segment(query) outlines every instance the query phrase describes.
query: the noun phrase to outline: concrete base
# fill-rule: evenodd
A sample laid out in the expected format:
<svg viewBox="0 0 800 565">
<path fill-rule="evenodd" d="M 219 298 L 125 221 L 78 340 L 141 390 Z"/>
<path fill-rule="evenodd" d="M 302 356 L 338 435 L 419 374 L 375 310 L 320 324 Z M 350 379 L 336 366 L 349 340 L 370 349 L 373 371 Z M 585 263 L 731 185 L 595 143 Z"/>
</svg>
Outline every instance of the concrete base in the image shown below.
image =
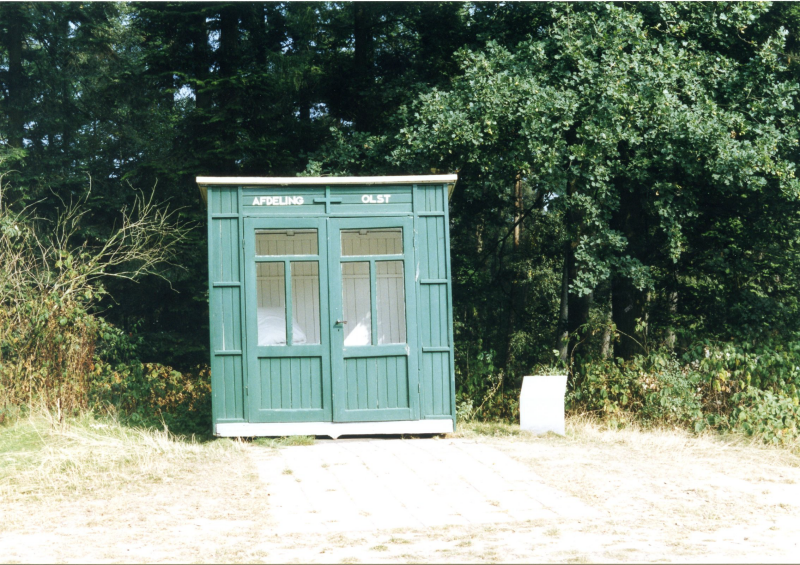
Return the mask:
<svg viewBox="0 0 800 565">
<path fill-rule="evenodd" d="M 432 420 L 402 421 L 368 422 L 306 422 L 284 423 L 223 423 L 215 425 L 215 435 L 223 437 L 281 437 L 301 435 L 312 436 L 328 436 L 334 439 L 346 435 L 388 435 L 411 434 L 435 434 L 452 433 L 454 429 L 453 419 L 434 419 Z"/>
</svg>

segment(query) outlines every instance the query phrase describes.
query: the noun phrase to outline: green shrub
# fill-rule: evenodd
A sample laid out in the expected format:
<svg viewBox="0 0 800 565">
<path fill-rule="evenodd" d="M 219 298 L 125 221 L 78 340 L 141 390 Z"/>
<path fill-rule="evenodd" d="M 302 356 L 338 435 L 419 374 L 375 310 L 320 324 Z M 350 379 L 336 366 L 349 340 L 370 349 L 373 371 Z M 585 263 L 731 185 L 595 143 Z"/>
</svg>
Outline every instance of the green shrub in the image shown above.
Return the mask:
<svg viewBox="0 0 800 565">
<path fill-rule="evenodd" d="M 761 437 L 767 443 L 786 445 L 797 442 L 800 437 L 800 410 L 797 400 L 783 395 L 750 387 L 746 392 L 734 394 L 732 400 L 735 404 L 728 420 L 722 421 L 733 430 L 749 436 Z"/>
<path fill-rule="evenodd" d="M 637 356 L 628 362 L 606 359 L 583 364 L 581 374 L 573 375 L 573 388 L 567 396 L 567 406 L 571 409 L 598 413 L 608 417 L 629 419 L 634 418 L 646 423 L 663 423 L 673 425 L 692 424 L 702 417 L 702 397 L 698 387 L 700 376 L 688 367 L 682 366 L 675 357 L 667 353 L 654 353 L 647 356 Z"/>
<path fill-rule="evenodd" d="M 791 398 L 797 398 L 800 385 L 800 342 L 795 341 L 781 342 L 770 340 L 757 346 L 747 343 L 723 343 L 703 342 L 690 349 L 683 357 L 683 362 L 698 372 L 705 390 L 706 402 L 711 410 L 728 412 L 733 406 L 729 404 L 733 394 L 746 391 L 751 387 L 755 389 L 768 391 Z"/>
<path fill-rule="evenodd" d="M 124 419 L 134 424 L 160 427 L 165 424 L 174 433 L 204 435 L 210 433 L 211 413 L 210 368 L 206 365 L 197 366 L 191 372 L 179 372 L 167 366 L 151 363 L 120 364 L 113 367 L 98 358 L 92 372 L 90 395 L 92 403 L 96 405 L 113 405 Z"/>
</svg>

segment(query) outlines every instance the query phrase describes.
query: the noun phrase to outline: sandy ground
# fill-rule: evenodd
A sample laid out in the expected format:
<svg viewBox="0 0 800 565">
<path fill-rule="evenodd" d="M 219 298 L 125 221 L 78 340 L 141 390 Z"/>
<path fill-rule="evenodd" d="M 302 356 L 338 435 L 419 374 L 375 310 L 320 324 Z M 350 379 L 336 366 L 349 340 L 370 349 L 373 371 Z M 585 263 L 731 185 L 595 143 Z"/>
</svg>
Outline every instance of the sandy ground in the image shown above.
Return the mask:
<svg viewBox="0 0 800 565">
<path fill-rule="evenodd" d="M 313 445 L 275 449 L 253 445 L 228 453 L 224 459 L 199 460 L 172 473 L 111 491 L 99 485 L 95 493 L 0 501 L 0 562 L 296 562 L 345 563 L 368 562 L 800 562 L 800 469 L 797 458 L 785 452 L 673 432 L 610 431 L 584 424 L 572 428 L 567 438 L 526 436 L 492 437 L 470 434 L 465 437 L 419 440 L 319 440 Z M 415 489 L 423 493 L 412 500 L 403 489 Z M 378 518 L 380 507 L 392 509 Z"/>
</svg>

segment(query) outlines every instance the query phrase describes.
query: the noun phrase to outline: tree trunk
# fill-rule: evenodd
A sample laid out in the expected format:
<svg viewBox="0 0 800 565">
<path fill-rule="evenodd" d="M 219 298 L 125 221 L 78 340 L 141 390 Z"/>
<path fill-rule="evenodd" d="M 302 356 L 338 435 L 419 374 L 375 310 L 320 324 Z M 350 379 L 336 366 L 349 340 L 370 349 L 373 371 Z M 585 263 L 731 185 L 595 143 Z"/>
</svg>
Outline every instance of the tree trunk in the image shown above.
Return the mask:
<svg viewBox="0 0 800 565">
<path fill-rule="evenodd" d="M 510 307 L 507 331 L 507 340 L 506 361 L 505 366 L 508 370 L 513 360 L 513 336 L 516 330 L 516 325 L 517 321 L 523 314 L 525 307 L 525 303 L 524 288 L 520 280 L 520 275 L 515 267 L 510 288 L 510 298 L 509 303 Z M 514 257 L 515 261 L 519 260 L 518 251 L 519 251 L 520 241 L 522 211 L 522 194 L 521 173 L 517 173 L 514 184 L 515 202 L 514 224 L 513 231 L 513 241 Z"/>
<path fill-rule="evenodd" d="M 613 354 L 612 337 L 612 321 L 613 321 L 611 309 L 612 309 L 612 305 L 608 303 L 608 309 L 605 316 L 604 328 L 603 331 L 601 345 L 601 356 L 606 359 L 611 358 Z"/>
<path fill-rule="evenodd" d="M 620 337 L 615 346 L 615 357 L 627 360 L 636 354 L 644 352 L 642 345 L 644 338 L 636 332 L 636 319 L 645 319 L 647 299 L 646 293 L 636 288 L 629 276 L 616 272 L 612 274 L 612 316 Z M 624 185 L 619 186 L 620 200 L 620 208 L 612 217 L 612 227 L 624 235 L 628 242 L 627 253 L 641 261 L 646 261 L 648 251 L 648 235 L 646 214 L 642 202 L 642 198 L 636 186 L 630 188 Z"/>
<path fill-rule="evenodd" d="M 556 349 L 558 352 L 558 357 L 561 362 L 567 363 L 568 359 L 569 333 L 568 327 L 569 323 L 569 280 L 571 249 L 571 244 L 567 243 L 565 246 L 564 260 L 562 269 L 561 292 L 559 319 L 557 329 Z"/>
<path fill-rule="evenodd" d="M 589 320 L 589 315 L 593 297 L 592 293 L 581 296 L 571 293 L 568 298 L 569 302 L 569 322 L 567 328 L 569 339 L 569 351 L 570 361 L 579 351 L 579 344 L 581 340 L 581 330 L 585 327 Z M 574 254 L 571 260 L 572 267 L 569 280 L 574 281 L 577 274 L 575 267 Z"/>
<path fill-rule="evenodd" d="M 516 251 L 519 248 L 521 231 L 521 216 L 523 212 L 522 186 L 521 181 L 521 173 L 518 173 L 516 177 L 514 188 L 515 196 L 515 211 L 514 220 L 515 224 L 513 237 L 514 239 L 514 247 Z"/>
<path fill-rule="evenodd" d="M 636 319 L 643 317 L 645 298 L 643 293 L 635 288 L 630 278 L 615 274 L 612 278 L 612 314 L 614 322 L 619 333 L 619 339 L 615 347 L 615 356 L 626 360 L 632 358 L 635 354 L 643 352 L 640 336 L 636 333 Z"/>
</svg>

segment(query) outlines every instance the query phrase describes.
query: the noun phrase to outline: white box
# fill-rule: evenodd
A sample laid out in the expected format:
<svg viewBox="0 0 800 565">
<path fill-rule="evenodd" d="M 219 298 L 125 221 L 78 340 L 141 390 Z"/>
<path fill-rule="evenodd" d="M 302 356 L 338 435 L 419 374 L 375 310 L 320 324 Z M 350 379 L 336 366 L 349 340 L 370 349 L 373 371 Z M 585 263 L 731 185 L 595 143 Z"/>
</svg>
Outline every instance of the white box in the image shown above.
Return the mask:
<svg viewBox="0 0 800 565">
<path fill-rule="evenodd" d="M 531 431 L 537 434 L 552 432 L 564 436 L 565 432 L 564 400 L 566 389 L 567 375 L 551 375 L 543 376 L 524 376 L 520 398 L 520 429 Z"/>
</svg>

